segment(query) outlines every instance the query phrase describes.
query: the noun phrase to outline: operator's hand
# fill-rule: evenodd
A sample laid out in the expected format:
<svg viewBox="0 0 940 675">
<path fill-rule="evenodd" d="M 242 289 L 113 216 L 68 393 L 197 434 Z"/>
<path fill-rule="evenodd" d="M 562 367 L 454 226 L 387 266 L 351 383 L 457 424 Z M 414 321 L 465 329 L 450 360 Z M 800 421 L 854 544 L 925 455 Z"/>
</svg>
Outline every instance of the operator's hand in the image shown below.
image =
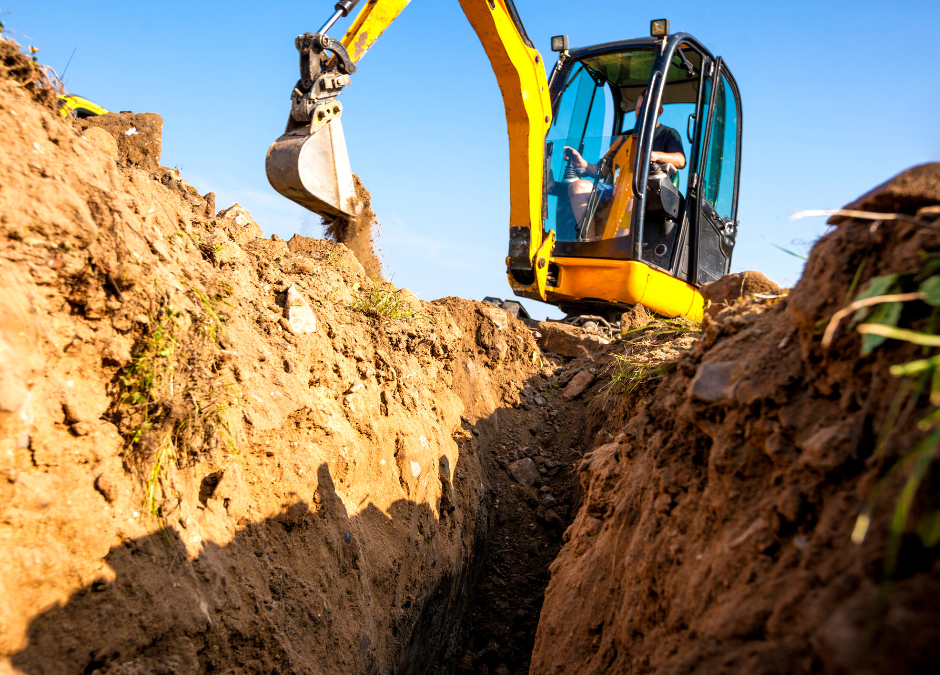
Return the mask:
<svg viewBox="0 0 940 675">
<path fill-rule="evenodd" d="M 569 160 L 572 167 L 577 170 L 585 170 L 589 164 L 578 151 L 570 147 L 566 146 L 564 148 L 566 158 Z"/>
</svg>

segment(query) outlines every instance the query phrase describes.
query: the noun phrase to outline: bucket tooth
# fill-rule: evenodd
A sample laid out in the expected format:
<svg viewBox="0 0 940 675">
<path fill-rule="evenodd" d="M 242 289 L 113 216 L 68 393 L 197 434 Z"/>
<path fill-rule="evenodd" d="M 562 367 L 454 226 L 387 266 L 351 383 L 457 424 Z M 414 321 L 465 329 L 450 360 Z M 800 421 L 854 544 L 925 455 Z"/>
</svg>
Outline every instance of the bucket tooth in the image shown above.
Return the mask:
<svg viewBox="0 0 940 675">
<path fill-rule="evenodd" d="M 356 212 L 356 194 L 340 116 L 332 118 L 312 135 L 308 125 L 285 133 L 267 149 L 266 170 L 269 182 L 280 194 L 314 212 L 328 218 L 354 217 Z"/>
</svg>

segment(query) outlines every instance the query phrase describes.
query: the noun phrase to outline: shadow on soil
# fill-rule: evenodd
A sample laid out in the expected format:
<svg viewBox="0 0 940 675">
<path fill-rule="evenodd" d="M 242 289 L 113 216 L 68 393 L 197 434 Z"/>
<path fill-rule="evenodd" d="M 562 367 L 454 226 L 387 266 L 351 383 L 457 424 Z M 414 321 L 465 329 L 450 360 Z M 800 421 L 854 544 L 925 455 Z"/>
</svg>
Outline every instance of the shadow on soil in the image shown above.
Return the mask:
<svg viewBox="0 0 940 675">
<path fill-rule="evenodd" d="M 28 647 L 13 657 L 13 665 L 24 673 L 177 673 L 236 672 L 270 673 L 341 672 L 383 672 L 389 663 L 396 673 L 440 672 L 442 662 L 453 660 L 461 618 L 465 613 L 468 591 L 479 572 L 486 529 L 485 517 L 474 527 L 478 540 L 451 569 L 428 571 L 435 581 L 430 587 L 408 588 L 404 567 L 432 562 L 412 559 L 393 561 L 393 567 L 369 576 L 369 540 L 381 547 L 383 534 L 396 520 L 408 523 L 411 531 L 439 537 L 458 525 L 446 514 L 438 524 L 429 506 L 399 499 L 386 513 L 371 505 L 350 519 L 324 463 L 318 470 L 319 483 L 313 505 L 298 500 L 276 516 L 241 529 L 226 546 L 206 542 L 198 558 L 189 560 L 182 539 L 190 534 L 172 529 L 113 547 L 104 560 L 114 572 L 113 581 L 103 577 L 73 595 L 65 605 L 53 607 L 35 618 L 30 625 Z M 388 630 L 374 615 L 389 613 L 382 600 L 395 602 L 394 645 L 382 643 L 381 631 Z"/>
</svg>

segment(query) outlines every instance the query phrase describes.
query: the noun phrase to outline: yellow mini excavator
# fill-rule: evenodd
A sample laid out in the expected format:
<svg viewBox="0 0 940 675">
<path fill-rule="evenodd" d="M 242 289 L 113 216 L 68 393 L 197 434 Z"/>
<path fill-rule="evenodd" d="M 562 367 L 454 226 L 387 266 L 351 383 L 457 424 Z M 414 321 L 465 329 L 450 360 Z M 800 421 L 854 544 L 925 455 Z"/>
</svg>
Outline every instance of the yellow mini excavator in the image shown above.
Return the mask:
<svg viewBox="0 0 940 675">
<path fill-rule="evenodd" d="M 701 319 L 704 301 L 697 288 L 728 273 L 735 240 L 741 145 L 741 106 L 738 88 L 726 64 L 688 33 L 670 33 L 668 20 L 651 21 L 651 36 L 569 50 L 567 35 L 552 37 L 552 49 L 560 54 L 548 80 L 542 58 L 526 34 L 512 0 L 458 0 L 490 59 L 502 94 L 508 124 L 511 197 L 507 275 L 514 294 L 555 304 L 570 316 L 589 314 L 613 320 L 625 309 L 638 303 L 662 315 Z M 356 218 L 359 211 L 341 124 L 342 107 L 337 98 L 356 71 L 357 63 L 410 0 L 368 0 L 340 42 L 326 35 L 338 19 L 351 13 L 360 0 L 339 0 L 331 17 L 319 31 L 297 37 L 301 75 L 292 93 L 292 108 L 285 133 L 270 146 L 266 164 L 268 179 L 278 192 L 326 218 Z M 650 162 L 663 126 L 682 147 L 685 163 Z"/>
</svg>

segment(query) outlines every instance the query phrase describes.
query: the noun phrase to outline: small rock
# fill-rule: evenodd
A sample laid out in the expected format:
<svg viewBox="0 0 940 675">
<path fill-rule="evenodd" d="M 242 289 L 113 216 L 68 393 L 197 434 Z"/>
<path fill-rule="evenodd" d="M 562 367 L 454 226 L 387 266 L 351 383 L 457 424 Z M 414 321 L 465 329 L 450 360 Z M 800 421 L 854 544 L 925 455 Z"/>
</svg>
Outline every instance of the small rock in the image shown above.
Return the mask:
<svg viewBox="0 0 940 675">
<path fill-rule="evenodd" d="M 542 522 L 551 527 L 563 527 L 563 522 L 561 518 L 553 508 L 547 508 L 541 515 Z"/>
<path fill-rule="evenodd" d="M 88 422 L 78 422 L 71 425 L 71 429 L 76 436 L 84 436 L 91 435 L 94 430 L 94 425 Z"/>
<path fill-rule="evenodd" d="M 403 288 L 398 291 L 399 296 L 400 308 L 407 313 L 417 313 L 422 311 L 422 306 L 420 301 L 411 290 L 407 288 Z"/>
<path fill-rule="evenodd" d="M 550 494 L 545 494 L 542 500 L 543 504 L 547 507 L 550 508 L 556 504 L 557 500 Z"/>
<path fill-rule="evenodd" d="M 263 237 L 263 231 L 252 218 L 248 210 L 236 203 L 232 206 L 218 213 L 217 218 L 224 220 L 220 224 L 229 236 L 238 244 L 242 246 L 251 240 Z"/>
<path fill-rule="evenodd" d="M 688 394 L 690 398 L 708 403 L 715 403 L 733 399 L 737 384 L 737 380 L 733 378 L 740 365 L 738 361 L 728 361 L 726 362 L 717 362 L 703 363 L 699 368 L 689 387 Z"/>
<path fill-rule="evenodd" d="M 287 290 L 287 297 L 285 311 L 285 318 L 288 325 L 284 327 L 295 335 L 308 334 L 316 331 L 316 319 L 312 310 L 307 302 L 292 284 Z"/>
<path fill-rule="evenodd" d="M 114 159 L 118 159 L 118 147 L 117 142 L 113 136 L 107 131 L 98 127 L 92 127 L 85 130 L 83 136 L 94 144 L 100 151 Z"/>
<path fill-rule="evenodd" d="M 669 494 L 663 493 L 657 497 L 653 504 L 653 508 L 656 513 L 663 514 L 668 514 L 672 507 L 672 498 Z"/>
<path fill-rule="evenodd" d="M 541 396 L 537 395 L 534 398 L 534 403 L 539 406 L 543 406 L 545 405 L 545 401 Z"/>
<path fill-rule="evenodd" d="M 96 479 L 94 485 L 95 489 L 101 494 L 110 505 L 114 503 L 120 498 L 120 491 L 118 483 L 108 473 L 101 473 Z"/>
<path fill-rule="evenodd" d="M 569 402 L 581 395 L 590 385 L 593 381 L 595 376 L 589 369 L 583 369 L 573 377 L 561 395 Z"/>
<path fill-rule="evenodd" d="M 783 518 L 792 523 L 797 521 L 803 506 L 804 496 L 801 490 L 795 486 L 791 486 L 784 491 L 778 498 L 775 506 L 776 510 Z"/>
<path fill-rule="evenodd" d="M 421 468 L 419 463 L 414 461 L 409 461 L 411 473 L 414 478 L 418 478 L 421 474 Z"/>
<path fill-rule="evenodd" d="M 133 327 L 133 319 L 124 312 L 119 312 L 111 316 L 111 323 L 114 328 L 122 333 L 130 331 Z"/>
<path fill-rule="evenodd" d="M 811 437 L 796 444 L 802 451 L 800 463 L 813 469 L 826 473 L 833 471 L 842 466 L 852 458 L 855 452 L 855 434 L 858 421 L 853 417 L 823 428 L 814 433 Z"/>
<path fill-rule="evenodd" d="M 131 350 L 132 340 L 123 336 L 115 336 L 102 352 L 102 360 L 105 365 L 117 366 L 122 367 L 131 361 L 132 357 Z"/>
<path fill-rule="evenodd" d="M 540 474 L 535 464 L 531 458 L 525 457 L 509 464 L 509 474 L 520 484 L 526 488 L 531 488 L 534 484 L 540 480 Z"/>
</svg>

